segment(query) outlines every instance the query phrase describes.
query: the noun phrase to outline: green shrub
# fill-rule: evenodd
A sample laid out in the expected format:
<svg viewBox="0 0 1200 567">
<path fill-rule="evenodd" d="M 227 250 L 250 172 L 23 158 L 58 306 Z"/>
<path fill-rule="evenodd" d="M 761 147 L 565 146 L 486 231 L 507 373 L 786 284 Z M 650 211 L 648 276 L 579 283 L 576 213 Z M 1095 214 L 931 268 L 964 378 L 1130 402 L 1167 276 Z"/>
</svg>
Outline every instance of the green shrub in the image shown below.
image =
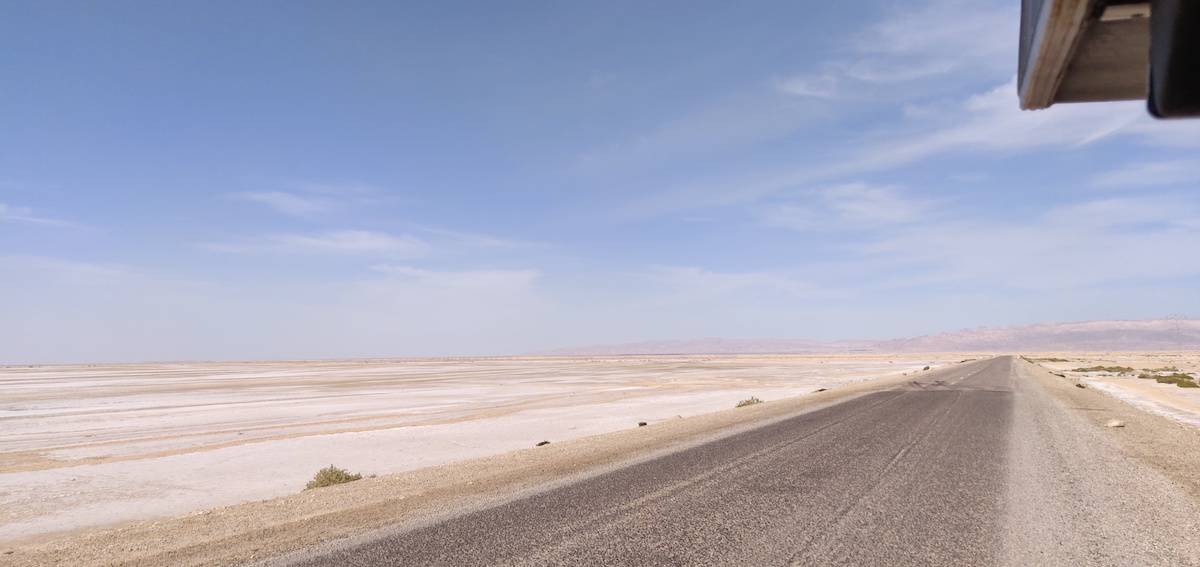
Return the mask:
<svg viewBox="0 0 1200 567">
<path fill-rule="evenodd" d="M 1168 384 L 1174 384 L 1179 387 L 1186 388 L 1196 388 L 1200 386 L 1190 374 L 1176 372 L 1171 374 L 1140 373 L 1137 377 L 1141 379 L 1152 379 L 1159 383 Z"/>
<path fill-rule="evenodd" d="M 759 404 L 763 402 L 762 400 L 756 397 L 750 397 L 750 398 L 739 401 L 736 406 L 738 408 Z"/>
<path fill-rule="evenodd" d="M 305 489 L 311 489 L 329 486 L 360 480 L 363 476 L 360 474 L 354 474 L 340 468 L 331 465 L 318 471 L 311 481 L 307 483 Z"/>
<path fill-rule="evenodd" d="M 1194 377 L 1188 374 L 1180 373 L 1175 373 L 1171 374 L 1154 376 L 1157 383 L 1174 384 L 1179 387 L 1188 388 L 1193 388 L 1200 387 L 1195 381 Z"/>
<path fill-rule="evenodd" d="M 1078 368 L 1071 371 L 1076 372 L 1105 372 L 1117 374 L 1126 374 L 1135 372 L 1133 368 L 1122 366 L 1092 366 L 1094 367 Z"/>
</svg>

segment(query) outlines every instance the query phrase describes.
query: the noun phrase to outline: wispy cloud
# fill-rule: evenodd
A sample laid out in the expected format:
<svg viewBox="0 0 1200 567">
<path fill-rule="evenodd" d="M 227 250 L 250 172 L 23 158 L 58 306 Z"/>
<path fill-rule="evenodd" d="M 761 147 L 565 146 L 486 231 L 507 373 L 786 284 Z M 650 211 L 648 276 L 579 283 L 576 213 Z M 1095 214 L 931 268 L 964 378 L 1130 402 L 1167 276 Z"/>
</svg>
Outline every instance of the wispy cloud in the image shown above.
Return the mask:
<svg viewBox="0 0 1200 567">
<path fill-rule="evenodd" d="M 398 236 L 380 232 L 357 230 L 344 230 L 327 232 L 313 235 L 290 234 L 273 237 L 275 241 L 288 248 L 317 251 L 361 253 L 362 252 L 399 252 L 407 255 L 424 253 L 428 247 L 425 242 L 415 237 L 404 235 Z"/>
<path fill-rule="evenodd" d="M 872 170 L 902 165 L 940 154 L 963 152 L 1017 152 L 1049 147 L 1069 148 L 1083 146 L 1117 134 L 1143 117 L 1144 111 L 1139 103 L 1113 103 L 1094 105 L 1060 105 L 1047 110 L 1032 112 L 1019 110 L 1016 101 L 1016 77 L 1009 82 L 970 98 L 959 106 L 946 108 L 942 117 L 932 121 L 920 120 L 910 132 L 897 134 L 886 140 L 867 145 L 859 156 L 842 164 L 842 168 Z"/>
<path fill-rule="evenodd" d="M 703 268 L 690 266 L 658 266 L 648 272 L 648 276 L 655 282 L 666 285 L 671 291 L 672 296 L 691 300 L 697 295 L 718 295 L 732 293 L 749 293 L 755 290 L 768 290 L 790 294 L 800 294 L 812 291 L 816 288 L 807 282 L 786 274 L 771 272 L 741 272 L 715 271 Z"/>
<path fill-rule="evenodd" d="M 907 80 L 950 72 L 969 67 L 1010 68 L 1017 43 L 1018 6 L 1006 1 L 935 0 L 916 4 L 892 5 L 893 13 L 855 36 L 852 42 L 854 49 L 864 57 L 851 66 L 851 75 L 864 80 Z M 867 69 L 889 69 L 884 72 L 873 73 Z M 971 17 L 962 17 L 968 11 Z"/>
<path fill-rule="evenodd" d="M 767 87 L 756 85 L 738 92 L 712 98 L 618 142 L 591 150 L 580 156 L 579 163 L 582 169 L 600 171 L 649 165 L 660 166 L 666 161 L 695 157 L 785 137 L 803 125 L 822 116 L 821 111 Z"/>
<path fill-rule="evenodd" d="M 9 222 L 48 226 L 61 227 L 75 226 L 74 223 L 65 220 L 36 215 L 32 208 L 9 205 L 0 202 L 0 222 Z"/>
<path fill-rule="evenodd" d="M 1002 219 L 968 218 L 908 226 L 894 230 L 860 249 L 863 261 L 872 263 L 879 272 L 893 274 L 888 278 L 873 278 L 889 285 L 923 286 L 942 283 L 971 284 L 983 289 L 994 287 L 1040 290 L 1053 290 L 1110 285 L 1122 281 L 1157 281 L 1200 274 L 1200 266 L 1184 261 L 1200 244 L 1200 202 L 1194 196 L 1158 195 L 1146 197 L 1091 200 L 1057 206 L 1031 218 Z"/>
<path fill-rule="evenodd" d="M 803 192 L 797 197 L 761 206 L 760 214 L 767 225 L 798 230 L 809 230 L 832 231 L 849 229 L 858 230 L 885 227 L 922 220 L 932 209 L 933 201 L 905 196 L 898 187 L 853 182 Z"/>
<path fill-rule="evenodd" d="M 838 81 L 835 76 L 828 74 L 811 76 L 798 76 L 781 79 L 776 82 L 776 88 L 780 91 L 787 94 L 805 97 L 822 98 L 831 98 L 836 94 Z"/>
<path fill-rule="evenodd" d="M 1155 120 L 1147 117 L 1130 127 L 1130 131 L 1138 135 L 1146 143 L 1165 148 L 1200 149 L 1200 120 Z"/>
<path fill-rule="evenodd" d="M 36 272 L 62 282 L 68 282 L 78 285 L 88 285 L 118 282 L 135 275 L 134 271 L 123 265 L 82 261 L 40 256 L 22 255 L 0 256 L 0 272 L 21 273 L 29 273 Z"/>
<path fill-rule="evenodd" d="M 435 288 L 467 290 L 473 289 L 482 290 L 523 290 L 531 286 L 541 275 L 535 270 L 432 270 L 400 265 L 379 264 L 371 267 L 374 271 L 386 275 L 391 280 L 411 283 Z"/>
<path fill-rule="evenodd" d="M 632 216 L 645 216 L 699 208 L 753 203 L 789 190 L 821 183 L 836 183 L 840 180 L 890 170 L 944 155 L 1010 155 L 1033 151 L 1081 149 L 1099 141 L 1125 135 L 1146 141 L 1148 134 L 1137 126 L 1148 120 L 1141 102 L 1124 102 L 1078 105 L 1059 105 L 1043 111 L 1021 111 L 1017 105 L 1015 77 L 1009 82 L 969 97 L 961 102 L 944 104 L 937 113 L 920 113 L 898 124 L 864 133 L 858 144 L 836 148 L 823 158 L 775 172 L 738 175 L 672 188 L 638 200 L 630 206 Z"/>
<path fill-rule="evenodd" d="M 1097 174 L 1092 177 L 1093 184 L 1103 187 L 1144 186 L 1169 185 L 1189 183 L 1200 187 L 1200 161 L 1192 160 L 1175 160 L 1173 161 L 1141 162 L 1114 169 Z"/>
<path fill-rule="evenodd" d="M 921 3 L 896 5 L 893 12 L 850 38 L 841 48 L 847 55 L 823 63 L 815 70 L 788 78 L 778 83 L 779 91 L 795 95 L 813 97 L 853 96 L 861 85 L 910 83 L 924 79 L 950 76 L 979 78 L 1010 71 L 1017 38 L 1016 24 L 1019 20 L 1018 7 L 1009 2 L 966 2 L 962 0 L 935 0 Z M 890 90 L 888 96 L 895 97 L 900 94 Z M 926 90 L 938 84 L 928 83 Z M 961 17 L 968 10 L 971 17 Z"/>
<path fill-rule="evenodd" d="M 289 185 L 287 190 L 247 191 L 230 194 L 229 198 L 261 205 L 283 214 L 299 217 L 311 217 L 343 209 L 368 205 L 379 201 L 382 191 L 375 186 L 358 183 L 294 183 Z"/>
<path fill-rule="evenodd" d="M 505 238 L 487 234 L 447 229 L 438 227 L 424 226 L 417 226 L 416 230 L 431 236 L 442 238 L 456 245 L 471 247 L 501 249 L 526 247 L 539 245 L 538 243 L 520 240 Z"/>
<path fill-rule="evenodd" d="M 386 256 L 392 258 L 413 258 L 426 256 L 436 250 L 442 253 L 466 253 L 474 249 L 498 251 L 542 246 L 534 242 L 505 238 L 488 234 L 453 230 L 437 227 L 417 225 L 410 228 L 412 234 L 397 234 L 379 231 L 347 229 L 307 233 L 277 233 L 251 237 L 225 242 L 211 242 L 199 244 L 201 248 L 213 251 L 235 253 L 269 253 Z"/>
<path fill-rule="evenodd" d="M 363 183 L 304 183 L 298 187 L 303 191 L 310 194 L 350 198 L 368 198 L 381 192 L 380 188 L 374 185 Z"/>
<path fill-rule="evenodd" d="M 232 194 L 232 198 L 257 203 L 266 206 L 280 213 L 296 216 L 308 216 L 329 211 L 333 207 L 333 203 L 325 199 L 294 193 L 278 191 L 267 191 L 265 192 L 245 192 Z"/>
<path fill-rule="evenodd" d="M 231 243 L 213 243 L 201 245 L 206 249 L 223 252 L 244 253 L 278 252 L 293 253 L 354 254 L 356 255 L 383 254 L 400 257 L 415 257 L 427 254 L 431 246 L 426 241 L 409 235 L 394 235 L 382 232 L 362 230 L 339 230 L 308 234 L 275 234 L 247 241 Z"/>
</svg>

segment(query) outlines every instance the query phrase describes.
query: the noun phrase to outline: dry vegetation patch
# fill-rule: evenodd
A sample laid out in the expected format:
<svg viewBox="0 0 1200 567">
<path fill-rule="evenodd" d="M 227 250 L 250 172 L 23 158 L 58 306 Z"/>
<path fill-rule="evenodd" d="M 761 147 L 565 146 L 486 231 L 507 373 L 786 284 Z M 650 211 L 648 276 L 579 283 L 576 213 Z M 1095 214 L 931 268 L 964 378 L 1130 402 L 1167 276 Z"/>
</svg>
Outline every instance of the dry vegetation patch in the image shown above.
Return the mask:
<svg viewBox="0 0 1200 567">
<path fill-rule="evenodd" d="M 1142 379 L 1154 379 L 1157 383 L 1174 384 L 1179 387 L 1186 388 L 1196 388 L 1200 386 L 1192 375 L 1178 372 L 1169 374 L 1141 373 L 1138 377 Z"/>
<path fill-rule="evenodd" d="M 363 478 L 361 474 L 351 473 L 344 469 L 335 466 L 331 465 L 318 471 L 312 480 L 307 483 L 305 488 L 306 490 L 346 483 L 359 480 Z"/>
<path fill-rule="evenodd" d="M 1098 366 L 1076 368 L 1071 371 L 1074 372 L 1088 373 L 1093 372 L 1106 372 L 1116 374 L 1130 374 L 1135 371 L 1133 368 L 1125 366 L 1106 366 L 1096 365 Z"/>
</svg>

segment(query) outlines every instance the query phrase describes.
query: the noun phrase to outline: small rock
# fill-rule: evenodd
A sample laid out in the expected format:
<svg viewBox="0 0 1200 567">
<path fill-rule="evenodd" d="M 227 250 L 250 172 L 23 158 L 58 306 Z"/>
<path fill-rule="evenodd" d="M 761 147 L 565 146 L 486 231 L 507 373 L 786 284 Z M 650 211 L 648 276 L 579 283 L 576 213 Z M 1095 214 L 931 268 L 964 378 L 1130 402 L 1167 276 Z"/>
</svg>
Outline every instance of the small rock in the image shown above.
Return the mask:
<svg viewBox="0 0 1200 567">
<path fill-rule="evenodd" d="M 1123 421 L 1116 419 L 1109 419 L 1105 424 L 1106 427 L 1111 427 L 1116 428 L 1125 426 L 1125 423 Z"/>
<path fill-rule="evenodd" d="M 643 427 L 647 425 L 647 422 L 643 422 L 638 422 L 638 425 L 639 427 Z"/>
<path fill-rule="evenodd" d="M 550 444 L 550 442 L 545 440 L 536 444 L 537 447 L 544 446 Z"/>
<path fill-rule="evenodd" d="M 1061 373 L 1053 372 L 1051 373 L 1054 375 L 1060 377 L 1066 378 L 1066 375 Z"/>
<path fill-rule="evenodd" d="M 926 365 L 928 366 L 924 366 L 923 370 L 926 371 L 930 370 L 930 366 Z"/>
<path fill-rule="evenodd" d="M 1086 389 L 1087 387 L 1087 386 L 1081 383 L 1077 383 L 1076 382 L 1075 387 L 1083 389 Z"/>
<path fill-rule="evenodd" d="M 823 392 L 829 390 L 826 388 L 820 388 L 815 391 L 817 392 Z"/>
</svg>

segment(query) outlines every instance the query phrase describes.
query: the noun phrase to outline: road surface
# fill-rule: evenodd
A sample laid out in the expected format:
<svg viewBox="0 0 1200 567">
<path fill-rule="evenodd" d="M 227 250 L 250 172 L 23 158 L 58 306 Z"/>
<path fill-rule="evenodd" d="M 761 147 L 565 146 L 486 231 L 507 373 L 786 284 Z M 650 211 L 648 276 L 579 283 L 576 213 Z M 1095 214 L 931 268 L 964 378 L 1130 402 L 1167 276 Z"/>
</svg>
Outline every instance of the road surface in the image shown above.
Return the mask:
<svg viewBox="0 0 1200 567">
<path fill-rule="evenodd" d="M 1003 564 L 1200 565 L 1197 503 L 1164 477 L 1116 453 L 1097 428 L 1073 416 L 1009 356 L 962 365 L 950 373 L 915 380 L 900 388 L 874 393 L 572 484 L 432 525 L 310 552 L 292 563 L 307 566 L 364 565 L 974 565 Z"/>
</svg>

